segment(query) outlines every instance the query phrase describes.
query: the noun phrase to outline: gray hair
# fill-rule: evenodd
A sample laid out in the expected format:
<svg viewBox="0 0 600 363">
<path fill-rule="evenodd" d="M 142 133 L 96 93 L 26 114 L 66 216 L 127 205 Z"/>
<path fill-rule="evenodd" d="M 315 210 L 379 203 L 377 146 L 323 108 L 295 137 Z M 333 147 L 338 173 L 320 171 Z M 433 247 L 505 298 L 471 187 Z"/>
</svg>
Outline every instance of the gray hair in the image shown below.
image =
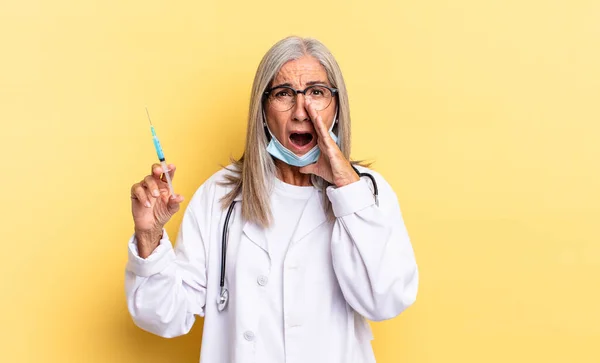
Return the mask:
<svg viewBox="0 0 600 363">
<path fill-rule="evenodd" d="M 348 160 L 350 155 L 351 123 L 348 99 L 345 83 L 340 68 L 332 54 L 322 43 L 315 39 L 290 36 L 279 41 L 272 46 L 264 56 L 259 65 L 253 83 L 250 102 L 247 129 L 245 151 L 241 158 L 237 160 L 232 160 L 233 174 L 227 174 L 225 184 L 234 188 L 221 199 L 223 209 L 227 208 L 241 192 L 242 198 L 242 219 L 256 223 L 264 227 L 268 227 L 272 221 L 270 205 L 271 180 L 276 177 L 276 166 L 271 156 L 267 151 L 268 140 L 263 126 L 264 118 L 264 110 L 263 95 L 265 91 L 271 84 L 283 65 L 290 61 L 298 59 L 306 55 L 311 56 L 318 60 L 325 69 L 327 74 L 328 80 L 332 86 L 338 89 L 338 122 L 334 129 L 338 137 L 338 143 L 343 154 Z M 311 178 L 314 186 L 321 188 L 324 194 L 329 183 L 313 174 Z M 330 201 L 325 196 L 324 201 L 324 208 L 330 219 L 334 219 Z"/>
</svg>

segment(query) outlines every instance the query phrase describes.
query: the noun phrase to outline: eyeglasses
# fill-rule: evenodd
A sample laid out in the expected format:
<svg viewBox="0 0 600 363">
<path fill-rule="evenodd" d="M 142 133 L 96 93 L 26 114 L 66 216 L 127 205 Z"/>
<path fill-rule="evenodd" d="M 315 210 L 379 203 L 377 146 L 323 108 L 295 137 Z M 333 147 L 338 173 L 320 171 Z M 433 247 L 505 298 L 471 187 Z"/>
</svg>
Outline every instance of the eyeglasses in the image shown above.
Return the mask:
<svg viewBox="0 0 600 363">
<path fill-rule="evenodd" d="M 338 93 L 338 89 L 329 87 L 325 85 L 318 84 L 316 85 L 312 85 L 302 90 L 297 90 L 287 86 L 280 86 L 266 90 L 264 94 L 267 98 L 270 104 L 275 110 L 283 112 L 291 109 L 297 103 L 297 97 L 299 93 L 304 95 L 305 99 L 310 100 L 317 111 L 325 110 L 330 105 L 334 95 Z"/>
</svg>

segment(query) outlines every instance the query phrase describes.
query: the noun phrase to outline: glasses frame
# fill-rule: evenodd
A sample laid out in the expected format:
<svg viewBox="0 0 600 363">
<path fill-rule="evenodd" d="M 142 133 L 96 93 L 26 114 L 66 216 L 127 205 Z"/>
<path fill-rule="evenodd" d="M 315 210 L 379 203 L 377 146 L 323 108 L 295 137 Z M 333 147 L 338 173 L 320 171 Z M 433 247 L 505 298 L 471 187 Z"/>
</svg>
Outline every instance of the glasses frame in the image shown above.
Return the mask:
<svg viewBox="0 0 600 363">
<path fill-rule="evenodd" d="M 263 92 L 263 97 L 268 100 L 268 98 L 273 90 L 277 89 L 282 88 L 288 89 L 293 92 L 294 96 L 294 102 L 290 108 L 281 111 L 277 110 L 275 111 L 284 112 L 288 111 L 293 108 L 296 103 L 297 98 L 298 94 L 302 94 L 306 97 L 306 91 L 314 87 L 322 87 L 327 89 L 332 93 L 332 98 L 339 95 L 339 90 L 336 88 L 330 87 L 324 84 L 314 84 L 307 87 L 303 90 L 298 90 L 293 88 L 289 86 L 280 86 L 272 87 Z M 331 103 L 331 102 L 324 108 L 318 111 L 320 111 L 327 109 Z"/>
</svg>

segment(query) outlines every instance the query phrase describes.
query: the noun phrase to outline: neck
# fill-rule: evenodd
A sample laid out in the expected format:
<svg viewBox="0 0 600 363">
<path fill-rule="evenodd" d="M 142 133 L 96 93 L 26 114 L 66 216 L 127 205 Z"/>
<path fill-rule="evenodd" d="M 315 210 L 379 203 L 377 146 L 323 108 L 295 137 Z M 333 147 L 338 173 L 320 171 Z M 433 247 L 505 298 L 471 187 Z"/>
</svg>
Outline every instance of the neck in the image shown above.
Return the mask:
<svg viewBox="0 0 600 363">
<path fill-rule="evenodd" d="M 285 183 L 297 186 L 312 186 L 310 174 L 304 174 L 299 171 L 299 167 L 292 166 L 287 164 L 280 160 L 275 159 L 275 163 L 277 170 L 277 178 Z"/>
</svg>

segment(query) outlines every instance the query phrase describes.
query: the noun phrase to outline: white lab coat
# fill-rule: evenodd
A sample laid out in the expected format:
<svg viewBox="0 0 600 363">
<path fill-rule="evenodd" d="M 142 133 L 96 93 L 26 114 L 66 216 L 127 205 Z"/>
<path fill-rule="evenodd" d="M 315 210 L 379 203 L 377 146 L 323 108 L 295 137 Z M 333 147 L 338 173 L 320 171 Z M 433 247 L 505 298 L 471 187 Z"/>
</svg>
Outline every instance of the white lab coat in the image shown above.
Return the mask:
<svg viewBox="0 0 600 363">
<path fill-rule="evenodd" d="M 319 191 L 308 201 L 284 259 L 283 283 L 284 339 L 286 363 L 375 363 L 371 342 L 373 336 L 366 320 L 380 321 L 397 316 L 415 301 L 418 287 L 418 271 L 413 251 L 395 194 L 387 182 L 376 172 L 358 166 L 374 176 L 379 188 L 379 206 L 375 205 L 370 180 L 364 177 L 359 181 L 340 188 L 329 187 L 325 195 Z M 219 200 L 229 189 L 218 184 L 229 171 L 221 169 L 205 182 L 194 195 L 185 211 L 174 249 L 165 231 L 160 244 L 146 260 L 139 257 L 134 236 L 129 240 L 129 258 L 126 269 L 126 293 L 129 311 L 136 325 L 147 331 L 167 338 L 186 334 L 192 327 L 196 315 L 204 317 L 204 322 L 200 363 L 228 362 L 256 363 L 255 350 L 261 303 L 264 296 L 261 287 L 269 273 L 270 263 L 264 230 L 256 224 L 241 220 L 241 205 L 237 205 L 231 217 L 226 269 L 226 285 L 229 289 L 229 302 L 224 311 L 218 311 L 221 246 L 222 232 L 226 211 L 220 208 Z M 321 203 L 324 197 L 331 199 L 336 219 L 329 223 Z"/>
</svg>

